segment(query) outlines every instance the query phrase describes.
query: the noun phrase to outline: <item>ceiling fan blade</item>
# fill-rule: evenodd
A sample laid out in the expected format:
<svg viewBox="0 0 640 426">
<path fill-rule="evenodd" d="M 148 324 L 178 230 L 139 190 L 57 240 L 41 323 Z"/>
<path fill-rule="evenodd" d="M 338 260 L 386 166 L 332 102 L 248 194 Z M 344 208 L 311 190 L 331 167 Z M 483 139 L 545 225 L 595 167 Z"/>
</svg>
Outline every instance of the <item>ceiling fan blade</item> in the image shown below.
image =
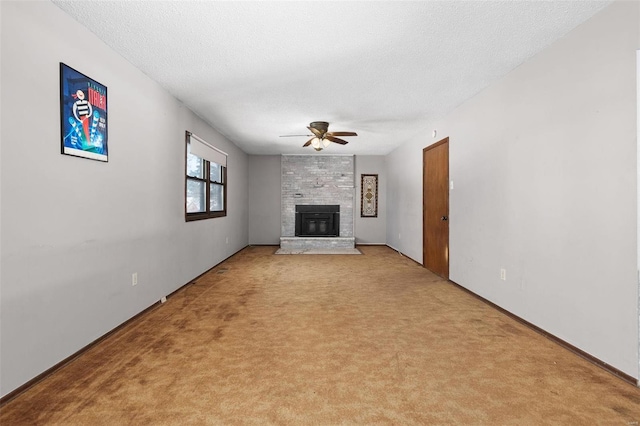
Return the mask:
<svg viewBox="0 0 640 426">
<path fill-rule="evenodd" d="M 344 140 L 331 136 L 327 134 L 325 137 L 327 139 L 331 141 L 342 145 L 346 145 L 348 142 Z"/>
<path fill-rule="evenodd" d="M 314 135 L 307 134 L 303 134 L 305 135 L 299 134 L 301 135 L 280 135 L 279 137 L 309 137 Z"/>
<path fill-rule="evenodd" d="M 322 138 L 324 133 L 321 131 L 312 127 L 306 127 L 317 137 L 321 139 Z"/>
<path fill-rule="evenodd" d="M 334 136 L 357 136 L 357 134 L 356 132 L 344 131 L 339 131 L 335 132 L 328 132 L 327 135 Z"/>
<path fill-rule="evenodd" d="M 315 136 L 313 137 L 306 142 L 303 146 L 303 147 L 307 147 L 307 146 L 311 145 L 311 144 L 313 140 L 314 138 L 315 140 Z"/>
</svg>

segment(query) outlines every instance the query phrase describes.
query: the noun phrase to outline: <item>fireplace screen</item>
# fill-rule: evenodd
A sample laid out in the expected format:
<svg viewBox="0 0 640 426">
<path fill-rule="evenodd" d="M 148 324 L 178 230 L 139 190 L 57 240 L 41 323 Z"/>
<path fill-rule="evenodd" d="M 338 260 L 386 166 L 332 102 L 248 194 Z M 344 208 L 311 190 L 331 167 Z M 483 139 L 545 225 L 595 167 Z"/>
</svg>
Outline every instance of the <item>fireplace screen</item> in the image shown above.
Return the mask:
<svg viewBox="0 0 640 426">
<path fill-rule="evenodd" d="M 295 236 L 306 237 L 335 237 L 339 236 L 339 227 L 340 205 L 296 205 Z"/>
</svg>

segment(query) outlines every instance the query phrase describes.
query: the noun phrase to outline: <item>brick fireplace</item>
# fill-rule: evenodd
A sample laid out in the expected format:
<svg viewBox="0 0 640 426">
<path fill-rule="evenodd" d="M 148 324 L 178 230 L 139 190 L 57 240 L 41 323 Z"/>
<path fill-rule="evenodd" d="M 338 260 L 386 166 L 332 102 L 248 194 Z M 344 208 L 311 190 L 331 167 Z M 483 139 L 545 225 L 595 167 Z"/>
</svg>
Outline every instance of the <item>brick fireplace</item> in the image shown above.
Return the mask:
<svg viewBox="0 0 640 426">
<path fill-rule="evenodd" d="M 354 156 L 334 155 L 283 155 L 282 160 L 282 190 L 281 203 L 282 220 L 280 246 L 284 249 L 297 249 L 355 248 L 354 229 L 355 181 Z"/>
</svg>

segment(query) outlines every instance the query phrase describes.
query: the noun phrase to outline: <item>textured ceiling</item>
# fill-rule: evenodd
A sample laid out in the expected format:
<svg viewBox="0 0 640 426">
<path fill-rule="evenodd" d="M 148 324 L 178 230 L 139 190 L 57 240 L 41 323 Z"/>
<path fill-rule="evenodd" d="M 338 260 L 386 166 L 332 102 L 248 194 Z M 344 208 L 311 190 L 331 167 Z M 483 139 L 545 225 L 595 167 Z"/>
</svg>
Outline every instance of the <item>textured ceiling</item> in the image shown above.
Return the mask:
<svg viewBox="0 0 640 426">
<path fill-rule="evenodd" d="M 307 134 L 306 126 L 312 121 L 329 121 L 329 131 L 355 131 L 360 136 L 344 138 L 351 142 L 344 147 L 333 144 L 322 153 L 385 155 L 419 132 L 428 132 L 427 121 L 442 116 L 549 45 L 606 6 L 610 1 L 432 1 L 419 2 L 387 1 L 296 2 L 144 1 L 52 1 L 91 30 L 108 45 L 153 79 L 246 152 L 252 154 L 312 154 L 313 149 L 301 147 L 307 137 L 278 137 L 287 134 Z M 425 145 L 432 142 L 428 133 L 425 137 Z"/>
</svg>

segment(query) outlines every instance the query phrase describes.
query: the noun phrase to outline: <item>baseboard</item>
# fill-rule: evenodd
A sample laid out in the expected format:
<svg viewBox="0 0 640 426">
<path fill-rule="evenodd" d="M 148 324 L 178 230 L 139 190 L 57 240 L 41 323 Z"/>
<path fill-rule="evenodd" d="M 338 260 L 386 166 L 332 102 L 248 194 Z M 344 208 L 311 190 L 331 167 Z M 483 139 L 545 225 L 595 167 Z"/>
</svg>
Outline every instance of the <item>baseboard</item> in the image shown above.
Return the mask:
<svg viewBox="0 0 640 426">
<path fill-rule="evenodd" d="M 386 246 L 395 251 L 402 256 L 412 261 L 421 267 L 424 267 L 423 264 L 405 254 L 398 249 L 388 244 L 385 244 Z"/>
<path fill-rule="evenodd" d="M 1 407 L 33 386 L 55 372 L 80 356 L 87 351 L 103 341 L 115 333 L 156 308 L 162 304 L 159 300 L 137 314 L 122 323 L 104 334 L 69 356 L 25 383 L 4 396 L 0 398 L 0 407 Z M 236 255 L 249 246 L 245 246 L 196 277 L 166 296 L 168 299 L 187 286 L 194 283 L 200 278 L 222 263 Z"/>
<path fill-rule="evenodd" d="M 501 307 L 470 290 L 453 281 L 449 280 L 452 284 L 502 313 L 524 325 L 555 343 L 599 367 L 628 383 L 637 387 L 639 385 L 639 381 L 633 377 L 623 372 L 603 361 L 578 348 L 562 339 L 520 317 Z"/>
</svg>

